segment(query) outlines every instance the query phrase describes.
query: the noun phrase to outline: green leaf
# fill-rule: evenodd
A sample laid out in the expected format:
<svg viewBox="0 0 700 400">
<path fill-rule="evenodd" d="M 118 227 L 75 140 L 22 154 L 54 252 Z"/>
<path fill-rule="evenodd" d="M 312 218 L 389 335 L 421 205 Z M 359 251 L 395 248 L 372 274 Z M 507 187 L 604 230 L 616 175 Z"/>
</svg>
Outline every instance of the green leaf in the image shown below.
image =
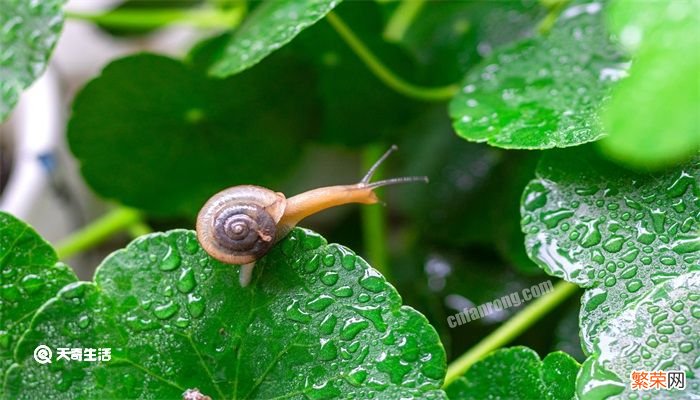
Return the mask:
<svg viewBox="0 0 700 400">
<path fill-rule="evenodd" d="M 257 7 L 233 35 L 225 48 L 218 61 L 210 68 L 210 73 L 218 77 L 225 77 L 236 74 L 256 64 L 271 53 L 287 44 L 303 30 L 312 25 L 322 18 L 338 4 L 341 0 L 267 0 Z"/>
<path fill-rule="evenodd" d="M 2 51 L 0 58 L 0 121 L 4 120 L 18 101 L 19 94 L 43 73 L 63 26 L 63 14 L 62 7 L 66 0 L 49 0 L 41 1 L 19 0 L 3 0 L 0 15 L 0 47 Z"/>
<path fill-rule="evenodd" d="M 700 1 L 637 1 L 616 0 L 611 7 L 612 26 L 625 44 L 637 50 L 630 71 L 630 76 L 615 88 L 611 102 L 602 115 L 610 136 L 600 144 L 610 155 L 632 166 L 644 168 L 665 166 L 686 160 L 700 149 L 700 33 Z"/>
<path fill-rule="evenodd" d="M 486 142 L 494 146 L 515 149 L 541 149 L 573 146 L 599 139 L 604 135 L 597 112 L 608 100 L 612 86 L 624 72 L 624 58 L 610 40 L 603 23 L 601 3 L 575 4 L 563 12 L 549 34 L 526 39 L 496 52 L 469 72 L 458 95 L 450 102 L 450 114 L 453 120 L 453 125 L 459 136 L 471 141 Z"/>
<path fill-rule="evenodd" d="M 21 335 L 27 330 L 34 314 L 45 301 L 53 296 L 65 285 L 77 280 L 72 270 L 63 264 L 58 262 L 56 254 L 49 244 L 44 240 L 28 225 L 8 214 L 0 211 L 0 383 L 4 380 L 6 371 L 13 361 L 13 354 Z"/>
<path fill-rule="evenodd" d="M 194 215 L 208 197 L 225 187 L 252 182 L 269 187 L 279 185 L 298 159 L 301 152 L 301 137 L 312 135 L 317 129 L 313 119 L 316 107 L 315 98 L 307 95 L 308 87 L 313 84 L 313 78 L 304 65 L 285 55 L 269 59 L 253 70 L 225 80 L 208 79 L 201 70 L 166 57 L 149 54 L 139 54 L 114 61 L 104 69 L 101 75 L 86 85 L 76 98 L 68 128 L 68 139 L 71 150 L 79 160 L 84 178 L 97 193 L 127 205 L 161 215 Z"/>
<path fill-rule="evenodd" d="M 522 200 L 522 224 L 530 257 L 550 274 L 559 277 L 588 289 L 583 296 L 580 322 L 583 348 L 589 353 L 600 340 L 598 334 L 606 322 L 640 299 L 657 284 L 700 267 L 700 156 L 675 170 L 653 175 L 638 174 L 624 170 L 599 157 L 588 148 L 545 153 L 537 169 L 537 178 L 526 187 Z"/>
<path fill-rule="evenodd" d="M 403 305 L 397 292 L 370 266 L 345 247 L 329 244 L 316 233 L 297 228 L 257 263 L 251 285 L 242 289 L 238 283 L 238 266 L 224 265 L 207 256 L 197 242 L 194 231 L 178 230 L 144 236 L 108 257 L 97 270 L 94 283 L 83 282 L 68 286 L 43 307 L 17 349 L 18 364 L 9 373 L 5 390 L 10 398 L 179 398 L 186 389 L 196 388 L 215 398 L 330 398 L 334 397 L 445 398 L 440 388 L 445 372 L 445 353 L 434 330 L 420 313 Z M 31 350 L 39 343 L 68 347 L 111 348 L 112 361 L 95 362 L 55 360 L 49 368 L 34 363 Z"/>
<path fill-rule="evenodd" d="M 521 400 L 537 399 L 550 400 L 561 400 L 570 399 L 574 397 L 576 375 L 579 370 L 579 364 L 567 354 L 562 352 L 555 352 L 551 353 L 541 360 L 535 351 L 523 346 L 518 346 L 498 350 L 471 366 L 464 375 L 453 382 L 445 389 L 450 400 L 486 399 L 485 398 Z"/>
<path fill-rule="evenodd" d="M 674 390 L 652 390 L 644 393 L 654 399 L 686 399 L 692 394 L 700 393 L 700 365 L 697 360 L 700 343 L 700 270 L 679 275 L 673 279 L 659 283 L 642 298 L 632 305 L 628 307 L 606 325 L 599 334 L 599 340 L 594 349 L 593 355 L 584 364 L 577 381 L 577 393 L 582 400 L 606 398 L 611 395 L 617 398 L 636 398 L 640 391 L 631 389 L 630 375 L 634 370 L 657 371 L 681 370 L 686 372 L 686 387 L 684 391 Z"/>
</svg>

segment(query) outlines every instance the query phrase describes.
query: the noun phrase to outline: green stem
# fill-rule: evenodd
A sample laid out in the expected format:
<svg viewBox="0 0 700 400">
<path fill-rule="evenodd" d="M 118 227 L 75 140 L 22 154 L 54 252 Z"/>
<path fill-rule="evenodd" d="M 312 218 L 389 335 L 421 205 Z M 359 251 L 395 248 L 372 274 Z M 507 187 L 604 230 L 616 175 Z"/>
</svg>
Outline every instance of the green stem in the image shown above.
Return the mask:
<svg viewBox="0 0 700 400">
<path fill-rule="evenodd" d="M 388 259 L 387 244 L 386 212 L 386 208 L 377 203 L 376 205 L 364 206 L 361 209 L 361 219 L 363 235 L 363 246 L 369 262 L 376 269 L 384 275 L 387 280 L 391 281 L 391 272 Z M 366 172 L 383 153 L 386 149 L 379 145 L 368 145 L 362 153 L 362 172 Z M 374 180 L 381 180 L 381 169 L 374 173 Z"/>
<path fill-rule="evenodd" d="M 383 35 L 384 39 L 389 42 L 396 43 L 402 40 L 406 32 L 422 9 L 425 4 L 425 0 L 402 0 L 401 2 L 392 15 L 386 25 Z"/>
<path fill-rule="evenodd" d="M 537 31 L 541 34 L 545 35 L 549 33 L 556 22 L 560 14 L 568 2 L 568 0 L 541 0 L 540 4 L 549 9 L 548 14 L 538 23 Z"/>
<path fill-rule="evenodd" d="M 145 223 L 141 221 L 138 221 L 130 226 L 129 228 L 128 226 L 128 231 L 131 237 L 134 238 L 148 234 L 153 232 L 153 231 L 150 226 L 149 226 Z"/>
<path fill-rule="evenodd" d="M 87 21 L 113 28 L 123 28 L 144 29 L 157 28 L 170 25 L 185 25 L 200 28 L 213 28 L 230 29 L 237 26 L 241 22 L 246 11 L 245 5 L 225 10 L 214 8 L 184 9 L 150 9 L 146 10 L 132 9 L 119 9 L 97 14 L 66 12 L 66 17 L 74 19 Z"/>
<path fill-rule="evenodd" d="M 578 286 L 565 281 L 560 281 L 555 285 L 553 290 L 544 296 L 540 297 L 510 319 L 449 365 L 446 376 L 444 386 L 445 387 L 462 375 L 476 362 L 492 351 L 499 348 L 513 340 L 537 321 L 578 290 Z"/>
<path fill-rule="evenodd" d="M 141 216 L 140 212 L 128 208 L 122 207 L 113 210 L 64 239 L 55 246 L 58 258 L 63 260 L 83 251 L 91 248 L 108 238 L 115 233 L 129 228 L 137 224 L 141 224 Z"/>
<path fill-rule="evenodd" d="M 331 11 L 326 15 L 326 19 L 346 43 L 376 76 L 386 85 L 396 91 L 406 96 L 421 100 L 430 101 L 445 101 L 449 100 L 457 93 L 459 89 L 458 85 L 454 84 L 441 87 L 423 87 L 414 85 L 405 81 L 397 76 L 378 59 L 352 31 L 342 20 L 338 15 Z"/>
</svg>

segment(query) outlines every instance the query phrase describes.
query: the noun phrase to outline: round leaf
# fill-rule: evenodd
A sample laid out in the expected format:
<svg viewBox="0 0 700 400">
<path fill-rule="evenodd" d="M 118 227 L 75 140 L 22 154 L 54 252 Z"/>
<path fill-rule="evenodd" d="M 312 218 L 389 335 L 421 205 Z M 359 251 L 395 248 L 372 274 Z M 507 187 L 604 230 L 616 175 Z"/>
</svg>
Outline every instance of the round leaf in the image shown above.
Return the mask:
<svg viewBox="0 0 700 400">
<path fill-rule="evenodd" d="M 51 53 L 57 41 L 63 25 L 63 15 L 62 6 L 66 0 L 44 0 L 40 1 L 22 0 L 3 0 L 0 15 L 0 48 L 3 52 L 0 56 L 0 121 L 4 120 L 17 102 L 21 91 L 27 87 L 42 74 L 47 65 Z"/>
<path fill-rule="evenodd" d="M 445 389 L 450 400 L 486 399 L 484 398 L 522 400 L 538 399 L 549 400 L 559 400 L 570 399 L 574 398 L 576 375 L 579 369 L 579 365 L 572 357 L 562 352 L 551 353 L 541 360 L 536 352 L 526 347 L 520 346 L 498 350 L 471 366 L 464 375 L 453 382 Z"/>
<path fill-rule="evenodd" d="M 8 214 L 0 212 L 0 382 L 4 379 L 6 370 L 13 363 L 13 354 L 21 335 L 27 330 L 34 314 L 45 301 L 52 297 L 65 285 L 77 280 L 72 270 L 63 264 L 58 262 L 56 254 L 49 244 L 44 240 L 28 225 Z"/>
<path fill-rule="evenodd" d="M 457 134 L 470 141 L 485 142 L 498 147 L 518 149 L 541 149 L 573 146 L 599 139 L 604 135 L 598 116 L 599 108 L 607 101 L 613 83 L 625 74 L 624 58 L 610 40 L 603 23 L 600 3 L 576 4 L 563 12 L 556 24 L 548 34 L 524 40 L 494 53 L 469 72 L 459 93 L 450 103 L 450 114 Z"/>
<path fill-rule="evenodd" d="M 550 274 L 587 288 L 582 300 L 581 321 L 583 347 L 590 353 L 597 339 L 597 333 L 608 320 L 636 301 L 657 284 L 700 266 L 700 156 L 676 170 L 654 175 L 641 175 L 626 171 L 600 158 L 588 148 L 545 153 L 537 169 L 537 178 L 526 187 L 522 200 L 522 224 L 530 257 Z"/>
<path fill-rule="evenodd" d="M 280 183 L 300 155 L 300 137 L 316 131 L 313 121 L 315 98 L 305 95 L 312 80 L 304 66 L 287 57 L 271 59 L 251 71 L 225 80 L 208 79 L 202 71 L 166 57 L 149 54 L 139 54 L 115 61 L 106 67 L 100 76 L 89 83 L 77 96 L 68 129 L 68 138 L 71 149 L 80 162 L 82 174 L 90 186 L 100 195 L 160 215 L 194 215 L 209 196 L 226 187 L 250 182 L 273 188 Z"/>
<path fill-rule="evenodd" d="M 13 398 L 179 398 L 186 389 L 196 388 L 214 398 L 328 398 L 332 397 L 445 398 L 440 388 L 445 372 L 445 354 L 436 332 L 421 314 L 402 304 L 398 294 L 381 275 L 345 247 L 328 243 L 314 232 L 297 228 L 256 265 L 252 283 L 243 289 L 238 283 L 238 266 L 221 264 L 207 256 L 197 242 L 194 231 L 178 230 L 144 236 L 107 258 L 97 271 L 94 284 L 85 282 L 68 286 L 35 317 L 18 350 L 19 362 L 9 373 L 5 391 Z M 112 361 L 95 362 L 55 360 L 49 368 L 33 362 L 32 349 L 39 343 L 86 348 L 112 348 Z"/>
<path fill-rule="evenodd" d="M 226 77 L 240 72 L 256 64 L 271 53 L 288 43 L 303 30 L 312 25 L 322 18 L 338 4 L 341 0 L 267 0 L 255 9 L 231 38 L 220 57 L 210 70 L 213 75 L 220 77 Z"/>
<path fill-rule="evenodd" d="M 690 394 L 700 393 L 700 366 L 697 360 L 700 350 L 700 271 L 693 271 L 657 285 L 635 304 L 627 308 L 599 332 L 599 342 L 595 346 L 593 355 L 584 364 L 577 381 L 577 389 L 580 399 L 598 399 L 613 396 L 617 398 L 634 398 L 640 391 L 631 389 L 630 375 L 634 371 L 683 371 L 686 375 L 686 390 L 652 390 L 646 393 L 654 399 L 687 399 Z"/>
</svg>

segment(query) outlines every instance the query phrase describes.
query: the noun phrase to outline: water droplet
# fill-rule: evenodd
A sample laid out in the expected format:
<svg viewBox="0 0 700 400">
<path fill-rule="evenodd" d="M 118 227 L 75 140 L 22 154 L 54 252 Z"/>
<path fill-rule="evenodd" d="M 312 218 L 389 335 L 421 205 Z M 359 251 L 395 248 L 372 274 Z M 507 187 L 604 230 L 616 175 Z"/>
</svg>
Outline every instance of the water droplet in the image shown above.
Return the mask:
<svg viewBox="0 0 700 400">
<path fill-rule="evenodd" d="M 185 237 L 184 244 L 184 248 L 185 252 L 191 255 L 195 254 L 200 248 L 200 247 L 195 235 L 191 234 Z"/>
<path fill-rule="evenodd" d="M 171 317 L 176 313 L 179 308 L 177 304 L 172 301 L 169 301 L 165 303 L 154 308 L 153 313 L 157 318 L 162 320 L 167 319 Z"/>
<path fill-rule="evenodd" d="M 313 250 L 318 248 L 325 244 L 326 242 L 324 238 L 318 234 L 312 231 L 308 230 L 304 230 L 304 235 L 301 240 L 303 248 L 306 250 Z"/>
<path fill-rule="evenodd" d="M 660 334 L 672 334 L 675 330 L 673 325 L 669 323 L 664 323 L 657 326 L 657 332 Z"/>
<path fill-rule="evenodd" d="M 637 247 L 633 247 L 629 249 L 623 254 L 622 254 L 620 258 L 624 261 L 630 263 L 628 262 L 633 262 L 637 257 L 640 252 L 640 251 Z"/>
<path fill-rule="evenodd" d="M 332 334 L 334 330 L 337 323 L 337 318 L 336 316 L 332 314 L 328 314 L 321 323 L 319 327 L 319 331 L 323 334 L 328 335 Z"/>
<path fill-rule="evenodd" d="M 325 310 L 325 309 L 336 301 L 330 296 L 323 294 L 316 298 L 306 303 L 306 308 L 312 311 L 316 311 L 317 312 Z"/>
<path fill-rule="evenodd" d="M 336 360 L 338 351 L 336 345 L 332 339 L 322 338 L 321 341 L 321 346 L 319 352 L 319 359 L 322 361 L 327 361 Z"/>
<path fill-rule="evenodd" d="M 679 343 L 679 350 L 683 353 L 687 353 L 691 352 L 694 348 L 694 345 L 690 342 L 686 341 Z"/>
<path fill-rule="evenodd" d="M 181 273 L 176 284 L 177 289 L 182 293 L 188 293 L 192 291 L 196 285 L 194 273 L 192 268 L 185 268 Z"/>
<path fill-rule="evenodd" d="M 371 268 L 365 269 L 364 276 L 359 280 L 359 284 L 364 288 L 369 291 L 376 293 L 383 291 L 387 287 L 384 278 L 375 270 Z"/>
<path fill-rule="evenodd" d="M 314 272 L 319 268 L 321 260 L 319 254 L 315 254 L 305 263 L 304 268 L 304 270 L 309 273 Z"/>
<path fill-rule="evenodd" d="M 620 251 L 623 245 L 626 240 L 624 237 L 617 235 L 613 235 L 605 241 L 602 247 L 607 251 L 611 253 L 616 253 Z"/>
<path fill-rule="evenodd" d="M 589 248 L 596 245 L 600 242 L 602 237 L 599 229 L 599 225 L 603 221 L 597 220 L 592 221 L 584 222 L 586 231 L 581 241 L 581 246 L 585 248 Z"/>
<path fill-rule="evenodd" d="M 620 276 L 624 279 L 628 279 L 632 278 L 636 275 L 638 271 L 638 267 L 636 266 L 631 266 L 621 272 Z"/>
<path fill-rule="evenodd" d="M 659 234 L 664 233 L 665 229 L 666 217 L 666 212 L 660 209 L 655 210 L 651 211 L 651 215 L 653 227 L 655 232 Z"/>
<path fill-rule="evenodd" d="M 676 261 L 675 258 L 668 256 L 662 256 L 658 258 L 661 263 L 662 264 L 671 266 L 672 265 L 676 265 Z"/>
<path fill-rule="evenodd" d="M 340 332 L 340 337 L 345 340 L 353 340 L 358 334 L 369 326 L 369 322 L 365 320 L 358 318 L 349 318 L 345 323 Z"/>
<path fill-rule="evenodd" d="M 174 322 L 175 326 L 176 326 L 180 328 L 185 328 L 189 325 L 190 321 L 188 318 L 180 317 L 178 317 Z"/>
<path fill-rule="evenodd" d="M 311 315 L 306 312 L 301 310 L 299 303 L 295 298 L 287 308 L 285 314 L 288 319 L 298 322 L 308 324 L 312 319 Z"/>
<path fill-rule="evenodd" d="M 589 296 L 585 304 L 585 310 L 590 312 L 594 310 L 600 306 L 607 298 L 607 290 L 600 288 L 593 288 L 588 290 L 586 294 Z"/>
<path fill-rule="evenodd" d="M 615 285 L 617 281 L 615 277 L 615 276 L 610 275 L 605 279 L 604 283 L 606 287 L 611 287 Z"/>
<path fill-rule="evenodd" d="M 162 260 L 159 265 L 160 270 L 165 271 L 170 271 L 175 269 L 179 267 L 181 263 L 181 258 L 178 252 L 171 247 L 169 247 L 166 254 Z"/>
<path fill-rule="evenodd" d="M 629 281 L 626 286 L 628 291 L 631 293 L 634 293 L 638 291 L 643 285 L 642 281 L 638 279 L 634 279 L 630 281 Z"/>
<path fill-rule="evenodd" d="M 354 369 L 348 374 L 348 382 L 355 386 L 361 386 L 366 380 L 368 376 L 368 372 L 360 366 L 359 366 Z"/>
<path fill-rule="evenodd" d="M 694 184 L 695 180 L 691 175 L 684 171 L 683 170 L 677 179 L 666 189 L 667 194 L 671 197 L 677 198 L 683 196 L 687 190 L 690 185 Z"/>
<path fill-rule="evenodd" d="M 79 328 L 84 329 L 88 327 L 91 321 L 90 317 L 87 315 L 81 315 L 78 320 L 77 324 Z"/>
<path fill-rule="evenodd" d="M 370 321 L 371 321 L 376 330 L 380 332 L 386 332 L 387 325 L 383 318 L 381 308 L 377 306 L 353 306 L 353 310 L 354 310 L 360 315 Z"/>
<path fill-rule="evenodd" d="M 353 295 L 353 291 L 351 287 L 349 286 L 342 286 L 333 290 L 333 294 L 338 297 L 344 298 L 349 297 Z"/>
<path fill-rule="evenodd" d="M 694 318 L 699 319 L 700 319 L 700 305 L 693 305 L 691 308 L 691 314 Z"/>
<path fill-rule="evenodd" d="M 672 248 L 672 250 L 678 254 L 685 254 L 700 251 L 700 237 L 695 237 L 693 238 L 684 238 L 676 242 Z"/>
<path fill-rule="evenodd" d="M 338 273 L 333 271 L 326 271 L 321 277 L 321 282 L 322 282 L 328 286 L 333 286 L 338 281 L 339 277 Z"/>
<path fill-rule="evenodd" d="M 322 261 L 323 265 L 327 267 L 331 267 L 335 264 L 336 258 L 334 254 L 329 254 L 331 253 L 324 255 Z"/>
<path fill-rule="evenodd" d="M 189 313 L 193 318 L 197 318 L 201 316 L 204 312 L 205 308 L 205 303 L 202 297 L 197 295 L 194 293 L 189 293 L 187 300 L 187 309 Z"/>
<path fill-rule="evenodd" d="M 353 271 L 356 267 L 356 255 L 350 250 L 340 245 L 338 249 L 341 256 L 341 264 L 343 268 L 349 271 Z"/>
<path fill-rule="evenodd" d="M 543 212 L 540 215 L 540 219 L 542 223 L 544 223 L 547 228 L 552 229 L 556 227 L 561 220 L 567 219 L 574 215 L 574 211 L 567 209 L 560 209 L 556 210 Z"/>
<path fill-rule="evenodd" d="M 533 211 L 537 209 L 541 208 L 545 206 L 547 202 L 547 191 L 543 185 L 539 183 L 535 182 L 527 186 L 524 196 L 523 207 L 528 211 Z"/>
<path fill-rule="evenodd" d="M 27 293 L 33 293 L 41 289 L 44 285 L 44 280 L 38 275 L 32 274 L 28 274 L 22 278 L 21 283 L 22 286 Z"/>
<path fill-rule="evenodd" d="M 649 347 L 654 348 L 656 348 L 658 345 L 659 344 L 655 336 L 654 335 L 650 335 L 647 339 L 646 343 Z"/>
</svg>

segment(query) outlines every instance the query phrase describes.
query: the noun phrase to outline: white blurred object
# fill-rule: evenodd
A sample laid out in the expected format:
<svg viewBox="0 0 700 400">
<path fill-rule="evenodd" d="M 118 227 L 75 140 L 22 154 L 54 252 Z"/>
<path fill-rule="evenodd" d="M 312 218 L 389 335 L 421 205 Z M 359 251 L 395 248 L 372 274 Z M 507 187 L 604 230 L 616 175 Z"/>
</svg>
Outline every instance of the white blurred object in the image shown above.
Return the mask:
<svg viewBox="0 0 700 400">
<path fill-rule="evenodd" d="M 63 131 L 64 121 L 61 110 L 61 97 L 58 83 L 53 71 L 49 68 L 29 89 L 22 94 L 21 100 L 13 113 L 12 126 L 15 139 L 14 161 L 11 174 L 0 201 L 0 208 L 22 219 L 29 220 L 33 205 L 48 186 L 51 173 L 56 164 L 55 153 L 60 136 Z"/>
</svg>

